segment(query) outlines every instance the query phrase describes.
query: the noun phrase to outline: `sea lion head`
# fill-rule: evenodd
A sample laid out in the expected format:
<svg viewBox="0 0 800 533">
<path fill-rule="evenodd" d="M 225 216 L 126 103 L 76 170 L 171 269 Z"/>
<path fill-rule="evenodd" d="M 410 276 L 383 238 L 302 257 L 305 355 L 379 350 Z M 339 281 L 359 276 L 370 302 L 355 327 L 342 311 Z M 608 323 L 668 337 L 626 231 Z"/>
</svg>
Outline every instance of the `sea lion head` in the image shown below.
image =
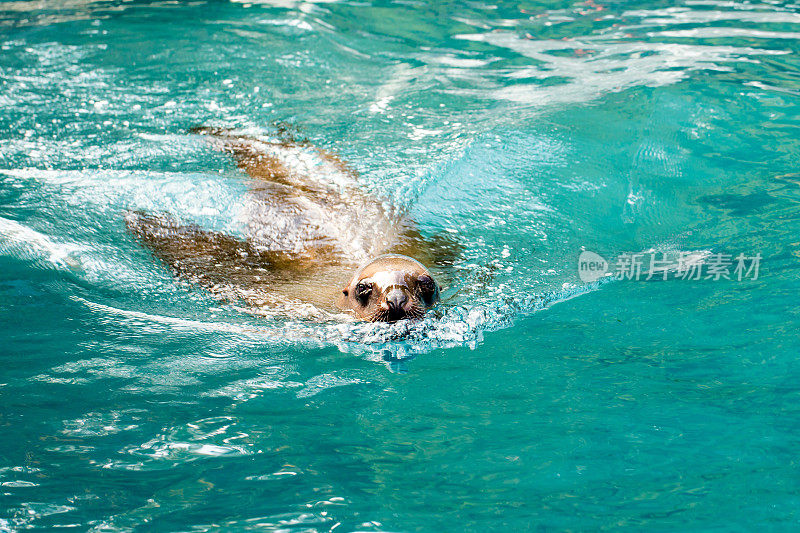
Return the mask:
<svg viewBox="0 0 800 533">
<path fill-rule="evenodd" d="M 439 286 L 425 266 L 410 257 L 399 255 L 383 255 L 361 267 L 355 274 L 348 285 L 343 289 L 337 305 L 342 309 L 350 311 L 363 320 L 374 322 L 393 322 L 406 318 L 412 319 L 421 318 L 425 312 L 439 300 Z"/>
</svg>

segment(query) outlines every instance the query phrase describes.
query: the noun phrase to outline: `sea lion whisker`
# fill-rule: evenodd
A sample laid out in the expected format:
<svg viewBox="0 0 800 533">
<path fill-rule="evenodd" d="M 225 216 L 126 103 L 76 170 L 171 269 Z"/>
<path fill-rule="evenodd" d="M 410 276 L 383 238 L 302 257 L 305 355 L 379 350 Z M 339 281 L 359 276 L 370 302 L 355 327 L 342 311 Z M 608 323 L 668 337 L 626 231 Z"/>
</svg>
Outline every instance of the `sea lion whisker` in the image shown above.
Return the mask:
<svg viewBox="0 0 800 533">
<path fill-rule="evenodd" d="M 367 321 L 372 322 L 385 321 L 386 316 L 386 312 L 382 309 L 379 308 L 365 318 Z"/>
<path fill-rule="evenodd" d="M 421 319 L 424 315 L 424 311 L 419 305 L 415 305 L 408 310 L 406 314 L 407 318 L 412 319 Z"/>
</svg>

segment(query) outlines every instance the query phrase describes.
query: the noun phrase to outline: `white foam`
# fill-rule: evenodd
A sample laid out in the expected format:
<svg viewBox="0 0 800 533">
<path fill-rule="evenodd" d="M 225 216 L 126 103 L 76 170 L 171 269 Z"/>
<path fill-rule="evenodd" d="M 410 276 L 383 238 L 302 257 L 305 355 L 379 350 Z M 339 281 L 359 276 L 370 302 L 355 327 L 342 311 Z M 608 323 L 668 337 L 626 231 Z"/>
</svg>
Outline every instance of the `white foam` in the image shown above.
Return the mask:
<svg viewBox="0 0 800 533">
<path fill-rule="evenodd" d="M 56 242 L 46 235 L 12 220 L 0 217 L 0 238 L 2 242 L 1 252 L 13 251 L 32 260 L 40 259 L 49 262 L 53 267 L 77 271 L 82 270 L 82 265 L 76 254 L 83 248 L 74 244 Z"/>
</svg>

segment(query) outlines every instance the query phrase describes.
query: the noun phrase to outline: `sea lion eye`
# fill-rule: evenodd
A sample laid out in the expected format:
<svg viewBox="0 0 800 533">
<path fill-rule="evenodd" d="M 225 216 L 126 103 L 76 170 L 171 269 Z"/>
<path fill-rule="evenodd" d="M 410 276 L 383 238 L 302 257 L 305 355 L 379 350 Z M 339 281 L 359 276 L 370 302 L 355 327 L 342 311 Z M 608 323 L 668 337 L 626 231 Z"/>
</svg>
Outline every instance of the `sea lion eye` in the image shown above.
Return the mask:
<svg viewBox="0 0 800 533">
<path fill-rule="evenodd" d="M 368 299 L 372 291 L 372 284 L 364 282 L 359 282 L 355 288 L 355 294 L 356 298 L 364 302 Z"/>
<path fill-rule="evenodd" d="M 435 282 L 430 276 L 426 275 L 420 275 L 417 280 L 417 284 L 421 292 L 425 294 L 430 294 L 434 292 L 436 288 Z"/>
</svg>

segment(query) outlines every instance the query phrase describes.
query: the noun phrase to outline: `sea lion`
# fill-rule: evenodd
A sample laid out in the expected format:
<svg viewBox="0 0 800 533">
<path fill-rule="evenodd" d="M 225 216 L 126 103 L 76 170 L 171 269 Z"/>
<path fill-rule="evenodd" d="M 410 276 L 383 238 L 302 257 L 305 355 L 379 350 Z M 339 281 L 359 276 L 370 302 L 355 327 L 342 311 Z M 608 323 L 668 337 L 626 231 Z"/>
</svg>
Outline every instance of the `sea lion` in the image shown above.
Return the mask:
<svg viewBox="0 0 800 533">
<path fill-rule="evenodd" d="M 246 238 L 241 238 L 179 222 L 167 215 L 130 211 L 126 216 L 127 229 L 177 276 L 204 288 L 226 301 L 244 301 L 253 312 L 268 311 L 288 315 L 326 315 L 338 308 L 362 320 L 387 322 L 419 318 L 439 300 L 440 287 L 431 272 L 419 260 L 435 265 L 451 264 L 457 252 L 456 244 L 444 238 L 425 239 L 406 216 L 390 214 L 381 202 L 358 186 L 356 173 L 334 155 L 279 131 L 278 140 L 259 139 L 219 128 L 196 128 L 191 132 L 204 136 L 214 148 L 231 154 L 239 167 L 253 179 L 246 202 Z M 355 275 L 348 279 L 347 274 L 355 269 Z"/>
</svg>

